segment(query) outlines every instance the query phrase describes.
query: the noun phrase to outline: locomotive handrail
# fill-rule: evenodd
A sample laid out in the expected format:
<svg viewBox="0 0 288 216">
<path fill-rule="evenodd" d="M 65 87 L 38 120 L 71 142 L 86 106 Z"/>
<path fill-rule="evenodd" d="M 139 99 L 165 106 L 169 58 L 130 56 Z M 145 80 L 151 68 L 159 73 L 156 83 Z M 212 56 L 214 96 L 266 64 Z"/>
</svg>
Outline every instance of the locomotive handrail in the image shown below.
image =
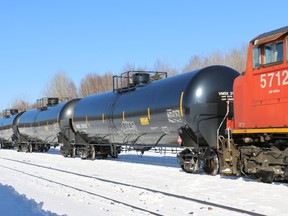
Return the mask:
<svg viewBox="0 0 288 216">
<path fill-rule="evenodd" d="M 217 130 L 217 150 L 219 150 L 219 133 L 220 129 L 227 118 L 229 114 L 230 110 L 229 103 L 230 105 L 230 101 L 228 99 L 226 102 L 227 107 L 226 105 L 227 109 L 226 107 L 226 113 Z M 230 135 L 228 131 L 228 147 L 230 150 L 230 143 L 229 139 L 230 141 Z"/>
</svg>

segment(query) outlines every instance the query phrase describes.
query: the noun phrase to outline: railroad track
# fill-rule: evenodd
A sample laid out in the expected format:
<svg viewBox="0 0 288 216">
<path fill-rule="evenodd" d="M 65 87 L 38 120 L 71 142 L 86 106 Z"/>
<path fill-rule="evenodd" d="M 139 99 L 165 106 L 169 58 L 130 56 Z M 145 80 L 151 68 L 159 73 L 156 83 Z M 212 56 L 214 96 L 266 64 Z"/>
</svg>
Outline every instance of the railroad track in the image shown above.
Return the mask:
<svg viewBox="0 0 288 216">
<path fill-rule="evenodd" d="M 187 202 L 189 206 L 189 204 L 196 203 L 210 207 L 213 207 L 227 210 L 229 212 L 241 213 L 242 214 L 257 216 L 264 215 L 259 213 L 258 213 L 220 204 L 202 200 L 195 198 L 176 194 L 154 189 L 136 185 L 129 184 L 119 181 L 112 180 L 105 178 L 89 175 L 79 173 L 52 167 L 37 164 L 25 161 L 22 161 L 10 158 L 0 157 L 0 160 L 13 162 L 17 164 L 21 164 L 26 166 L 30 166 L 39 168 L 43 170 L 47 170 L 60 173 L 69 175 L 69 178 L 74 177 L 79 177 L 83 179 L 83 181 L 89 179 L 95 181 L 100 182 L 111 185 L 117 185 L 125 188 L 133 188 L 135 194 L 136 193 L 141 194 L 145 193 L 160 194 L 167 199 L 172 199 L 173 203 L 182 202 Z M 101 198 L 112 202 L 117 204 L 121 204 L 131 208 L 138 211 L 146 213 L 152 215 L 165 215 L 158 212 L 146 209 L 137 205 L 113 198 L 109 196 L 94 192 L 81 187 L 76 186 L 71 183 L 69 184 L 66 182 L 64 183 L 58 180 L 56 180 L 50 177 L 44 177 L 40 175 L 26 172 L 22 167 L 22 169 L 8 166 L 4 165 L 0 165 L 0 167 L 16 172 L 35 178 L 65 187 L 71 189 L 85 193 L 95 197 Z"/>
</svg>

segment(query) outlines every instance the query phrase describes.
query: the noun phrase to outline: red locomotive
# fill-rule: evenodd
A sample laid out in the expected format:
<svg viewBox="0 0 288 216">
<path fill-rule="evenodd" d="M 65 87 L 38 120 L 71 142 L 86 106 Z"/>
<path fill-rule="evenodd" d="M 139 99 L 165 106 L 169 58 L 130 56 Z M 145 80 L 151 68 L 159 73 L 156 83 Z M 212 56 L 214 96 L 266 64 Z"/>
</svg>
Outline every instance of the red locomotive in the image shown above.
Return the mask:
<svg viewBox="0 0 288 216">
<path fill-rule="evenodd" d="M 220 171 L 224 174 L 240 174 L 239 171 L 249 174 L 253 174 L 262 181 L 270 182 L 274 180 L 288 180 L 288 170 L 287 166 L 288 162 L 288 116 L 286 112 L 288 106 L 288 27 L 284 27 L 273 31 L 262 34 L 252 40 L 249 45 L 246 71 L 240 76 L 235 79 L 233 87 L 234 95 L 234 117 L 227 122 L 228 139 L 219 143 L 220 156 L 223 155 L 220 165 L 221 165 Z"/>
</svg>

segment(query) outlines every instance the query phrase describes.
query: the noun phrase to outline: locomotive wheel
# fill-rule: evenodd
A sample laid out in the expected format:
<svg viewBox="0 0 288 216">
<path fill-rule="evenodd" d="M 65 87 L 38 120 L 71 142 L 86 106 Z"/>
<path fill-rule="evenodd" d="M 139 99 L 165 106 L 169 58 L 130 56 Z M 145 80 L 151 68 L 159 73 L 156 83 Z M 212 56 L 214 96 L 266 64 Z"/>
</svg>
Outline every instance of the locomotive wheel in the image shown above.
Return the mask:
<svg viewBox="0 0 288 216">
<path fill-rule="evenodd" d="M 206 174 L 214 176 L 218 174 L 219 166 L 219 162 L 217 154 L 212 150 L 210 150 L 210 158 L 204 159 L 203 167 L 202 167 L 204 171 Z"/>
</svg>

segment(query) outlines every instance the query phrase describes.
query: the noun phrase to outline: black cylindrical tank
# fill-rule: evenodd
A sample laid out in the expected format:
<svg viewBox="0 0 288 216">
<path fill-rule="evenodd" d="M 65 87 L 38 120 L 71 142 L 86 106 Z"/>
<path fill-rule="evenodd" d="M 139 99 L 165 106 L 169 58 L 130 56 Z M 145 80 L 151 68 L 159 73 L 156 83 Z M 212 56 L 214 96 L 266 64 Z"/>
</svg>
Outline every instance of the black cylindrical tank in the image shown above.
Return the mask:
<svg viewBox="0 0 288 216">
<path fill-rule="evenodd" d="M 49 106 L 44 109 L 34 109 L 26 111 L 18 120 L 18 129 L 20 134 L 24 136 L 28 140 L 48 142 L 57 142 L 56 138 L 58 133 L 65 127 L 70 123 L 68 119 L 72 117 L 73 109 L 78 100 L 79 99 L 75 99 L 70 101 L 61 103 L 54 106 Z M 67 118 L 67 121 L 62 120 Z"/>
<path fill-rule="evenodd" d="M 74 111 L 73 122 L 74 130 L 85 135 L 90 138 L 104 139 L 112 143 L 140 145 L 145 144 L 152 145 L 157 143 L 166 145 L 177 144 L 178 130 L 185 125 L 189 126 L 204 145 L 216 145 L 216 132 L 217 128 L 224 116 L 226 111 L 226 102 L 222 100 L 220 92 L 232 92 L 233 80 L 240 74 L 231 68 L 221 66 L 213 66 L 201 69 L 156 81 L 130 89 L 124 93 L 120 91 L 91 95 L 80 100 L 75 107 Z"/>
<path fill-rule="evenodd" d="M 0 118 L 0 139 L 7 140 L 7 141 L 10 140 L 11 142 L 14 133 L 13 128 L 14 123 L 17 118 L 22 115 L 23 112 L 20 113 L 16 112 L 11 113 L 11 115 L 4 116 Z"/>
</svg>

